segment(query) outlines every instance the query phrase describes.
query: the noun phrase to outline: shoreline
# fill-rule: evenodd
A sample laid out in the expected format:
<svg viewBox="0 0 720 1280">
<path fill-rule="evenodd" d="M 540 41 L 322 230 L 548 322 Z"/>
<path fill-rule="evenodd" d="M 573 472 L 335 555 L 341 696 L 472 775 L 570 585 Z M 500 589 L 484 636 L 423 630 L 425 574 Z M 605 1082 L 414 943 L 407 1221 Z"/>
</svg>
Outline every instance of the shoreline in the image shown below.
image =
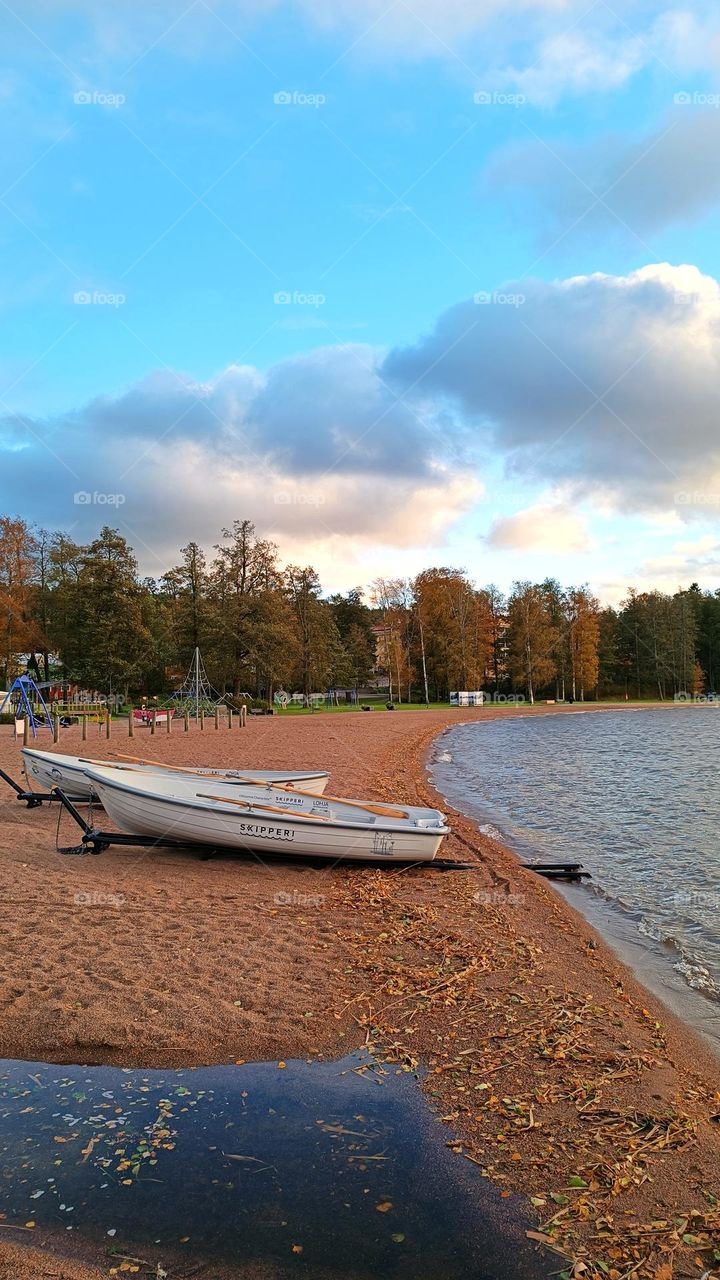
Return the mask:
<svg viewBox="0 0 720 1280">
<path fill-rule="evenodd" d="M 57 811 L 25 809 L 10 800 L 2 810 L 1 907 L 8 944 L 0 961 L 0 1050 L 4 1057 L 151 1067 L 295 1057 L 336 1058 L 365 1043 L 401 1070 L 421 1063 L 427 1070 L 423 1087 L 447 1128 L 452 1148 L 502 1188 L 526 1194 L 549 1245 L 589 1266 L 586 1276 L 601 1276 L 592 1259 L 609 1255 L 649 1278 L 669 1253 L 692 1255 L 680 1237 L 691 1234 L 708 1270 L 705 1231 L 720 1229 L 712 1194 L 718 1193 L 717 1061 L 703 1042 L 639 984 L 585 918 L 546 882 L 522 868 L 516 854 L 478 831 L 472 819 L 447 805 L 425 771 L 433 742 L 447 727 L 508 714 L 486 709 L 354 717 L 272 718 L 242 730 L 136 738 L 133 750 L 173 761 L 220 763 L 314 768 L 332 762 L 332 791 L 429 804 L 449 810 L 452 830 L 440 855 L 477 861 L 477 872 L 455 873 L 311 867 L 224 858 L 203 863 L 175 854 L 109 852 L 96 858 L 62 858 L 53 852 Z M 576 714 L 641 708 L 622 704 L 514 709 L 511 714 Z M 19 752 L 7 736 L 0 739 L 0 759 L 11 774 Z M 89 754 L 104 755 L 105 742 L 93 739 L 84 744 Z M 63 735 L 59 750 L 76 750 L 72 730 Z M 4 1238 L 0 1243 L 0 1279 L 9 1257 Z M 122 906 L 107 905 L 111 894 L 123 897 Z M 608 1214 L 617 1227 L 597 1226 Z"/>
<path fill-rule="evenodd" d="M 596 880 L 585 882 L 553 882 L 553 887 L 611 947 L 616 957 L 634 976 L 640 987 L 662 1002 L 667 1012 L 678 1018 L 682 1025 L 701 1038 L 708 1049 L 720 1059 L 720 1000 L 687 982 L 675 962 L 683 959 L 683 953 L 675 942 L 645 935 L 638 931 L 636 914 L 608 893 Z M 533 845 L 531 836 L 516 842 L 493 811 L 491 802 L 472 802 L 459 811 L 475 823 L 480 833 L 512 853 L 521 863 L 543 854 Z M 439 734 L 428 755 L 427 767 L 430 781 L 444 806 L 453 805 L 450 785 L 447 795 L 435 781 L 433 775 L 442 772 L 445 764 L 439 749 L 442 738 L 453 733 L 454 726 Z M 647 707 L 648 712 L 664 709 L 661 704 Z M 632 707 L 636 712 L 644 708 Z"/>
</svg>

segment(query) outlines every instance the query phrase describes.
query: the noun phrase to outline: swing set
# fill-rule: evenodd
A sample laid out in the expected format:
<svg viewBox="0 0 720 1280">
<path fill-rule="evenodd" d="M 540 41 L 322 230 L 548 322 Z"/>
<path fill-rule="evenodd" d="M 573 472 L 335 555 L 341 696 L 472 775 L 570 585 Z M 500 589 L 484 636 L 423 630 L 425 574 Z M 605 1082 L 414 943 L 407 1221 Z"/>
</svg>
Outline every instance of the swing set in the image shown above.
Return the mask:
<svg viewBox="0 0 720 1280">
<path fill-rule="evenodd" d="M 23 674 L 14 680 L 0 707 L 0 715 L 10 706 L 14 712 L 16 720 L 25 718 L 34 738 L 37 736 L 37 729 L 43 727 L 52 730 L 52 717 L 39 687 L 29 674 Z"/>
</svg>

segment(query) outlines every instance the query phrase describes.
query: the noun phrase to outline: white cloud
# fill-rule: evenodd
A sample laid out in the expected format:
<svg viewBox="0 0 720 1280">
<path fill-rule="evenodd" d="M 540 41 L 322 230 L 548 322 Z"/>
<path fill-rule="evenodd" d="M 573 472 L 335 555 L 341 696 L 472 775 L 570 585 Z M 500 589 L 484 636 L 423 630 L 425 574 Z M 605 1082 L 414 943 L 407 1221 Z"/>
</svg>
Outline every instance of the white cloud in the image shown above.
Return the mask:
<svg viewBox="0 0 720 1280">
<path fill-rule="evenodd" d="M 325 548 L 326 558 L 337 563 L 380 545 L 407 550 L 442 543 L 448 529 L 477 501 L 483 490 L 479 480 L 449 465 L 459 442 L 448 447 L 441 426 L 451 419 L 434 405 L 406 406 L 378 376 L 379 355 L 366 348 L 323 348 L 304 357 L 281 362 L 264 374 L 251 366 L 231 366 L 206 383 L 166 371 L 155 373 L 119 396 L 99 398 L 77 411 L 47 422 L 17 416 L 0 420 L 3 482 L 8 493 L 24 492 L 23 514 L 47 526 L 66 528 L 78 539 L 93 535 L 102 523 L 118 524 L 132 541 L 147 572 L 161 573 L 189 537 L 211 546 L 222 528 L 240 516 L 253 519 L 268 537 L 276 536 L 289 559 L 295 548 Z"/>
<path fill-rule="evenodd" d="M 470 68 L 481 78 L 520 85 L 530 99 L 551 104 L 562 94 L 605 91 L 624 85 L 630 77 L 648 65 L 692 72 L 717 65 L 720 19 L 708 0 L 696 0 L 692 9 L 669 9 L 659 0 L 627 0 L 620 16 L 608 5 L 588 5 L 586 0 L 414 0 L 211 0 L 179 9 L 174 0 L 128 0 L 112 9 L 93 0 L 27 0 L 22 14 L 27 27 L 38 30 L 49 48 L 60 46 L 70 64 L 88 69 L 100 60 L 107 68 L 115 59 L 129 61 L 155 48 L 189 58 L 234 49 L 233 32 L 251 49 L 262 42 L 263 26 L 269 21 L 301 22 L 328 39 L 330 60 L 433 59 L 445 62 L 465 78 Z M 69 34 L 66 19 L 74 20 Z"/>
<path fill-rule="evenodd" d="M 493 522 L 487 537 L 488 544 L 495 549 L 543 553 L 549 552 L 563 554 L 587 551 L 591 544 L 584 521 L 577 513 L 560 505 L 539 503 L 507 517 L 497 517 Z"/>
<path fill-rule="evenodd" d="M 433 332 L 414 346 L 390 353 L 383 376 L 459 405 L 468 423 L 473 423 L 478 440 L 503 455 L 514 474 L 568 487 L 577 495 L 600 494 L 602 500 L 635 512 L 677 508 L 683 520 L 717 507 L 720 480 L 720 284 L 694 267 L 654 264 L 620 277 L 598 273 L 549 283 L 534 281 L 510 282 L 498 296 L 526 299 L 518 305 L 460 303 L 439 317 Z"/>
</svg>

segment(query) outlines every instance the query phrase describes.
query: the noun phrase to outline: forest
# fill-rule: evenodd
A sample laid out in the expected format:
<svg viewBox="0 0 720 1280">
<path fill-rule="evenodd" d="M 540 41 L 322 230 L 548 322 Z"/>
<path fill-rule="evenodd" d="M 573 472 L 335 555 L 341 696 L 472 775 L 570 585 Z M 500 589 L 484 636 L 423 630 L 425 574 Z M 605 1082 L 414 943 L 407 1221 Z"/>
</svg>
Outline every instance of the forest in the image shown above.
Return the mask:
<svg viewBox="0 0 720 1280">
<path fill-rule="evenodd" d="M 0 676 L 4 687 L 30 663 L 41 679 L 66 680 L 83 688 L 122 698 L 161 695 L 176 689 L 199 645 L 211 683 L 229 698 L 250 697 L 270 703 L 277 691 L 376 690 L 393 703 L 446 701 L 451 690 L 484 690 L 488 696 L 585 700 L 606 698 L 667 699 L 712 693 L 720 682 L 720 591 L 703 591 L 694 583 L 673 593 L 629 591 L 618 608 L 602 606 L 586 584 L 564 587 L 554 579 L 516 581 L 506 595 L 494 585 L 478 586 L 464 569 L 432 566 L 411 579 L 379 578 L 368 589 L 327 596 L 313 567 L 281 564 L 279 548 L 245 519 L 222 531 L 210 556 L 194 541 L 179 550 L 177 562 L 158 578 L 140 577 L 134 551 L 118 530 L 105 526 L 94 541 L 81 546 L 62 533 L 32 527 L 20 517 L 0 516 Z"/>
</svg>

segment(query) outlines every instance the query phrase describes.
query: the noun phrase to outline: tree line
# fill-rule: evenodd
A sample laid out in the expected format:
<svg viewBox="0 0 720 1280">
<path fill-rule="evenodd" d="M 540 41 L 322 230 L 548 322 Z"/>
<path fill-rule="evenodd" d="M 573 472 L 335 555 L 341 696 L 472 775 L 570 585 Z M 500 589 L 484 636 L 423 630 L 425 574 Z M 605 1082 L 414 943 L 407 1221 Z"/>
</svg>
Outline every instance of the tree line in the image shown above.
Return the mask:
<svg viewBox="0 0 720 1280">
<path fill-rule="evenodd" d="M 451 690 L 482 690 L 494 697 L 520 694 L 528 699 L 661 698 L 708 692 L 720 686 L 720 591 L 703 591 L 695 584 L 671 594 L 630 590 L 619 608 L 602 607 L 587 585 L 564 587 L 555 580 L 515 582 L 507 596 L 494 586 L 478 587 L 463 569 L 430 567 L 411 579 L 378 577 L 365 596 L 360 589 L 326 597 L 312 566 L 281 565 L 277 545 L 259 535 L 251 521 L 238 520 L 224 530 L 209 557 L 195 541 L 180 549 L 177 563 L 159 578 L 141 578 L 133 551 L 119 531 L 105 526 L 94 541 L 81 546 L 63 533 L 35 528 L 19 517 L 0 517 L 0 675 L 6 689 L 28 656 L 41 679 L 62 679 L 102 693 L 129 696 L 163 694 L 177 688 L 199 646 L 212 685 L 228 697 L 250 696 L 270 701 L 280 688 L 307 694 L 333 689 L 362 690 L 379 681 L 391 702 L 446 701 Z"/>
</svg>

